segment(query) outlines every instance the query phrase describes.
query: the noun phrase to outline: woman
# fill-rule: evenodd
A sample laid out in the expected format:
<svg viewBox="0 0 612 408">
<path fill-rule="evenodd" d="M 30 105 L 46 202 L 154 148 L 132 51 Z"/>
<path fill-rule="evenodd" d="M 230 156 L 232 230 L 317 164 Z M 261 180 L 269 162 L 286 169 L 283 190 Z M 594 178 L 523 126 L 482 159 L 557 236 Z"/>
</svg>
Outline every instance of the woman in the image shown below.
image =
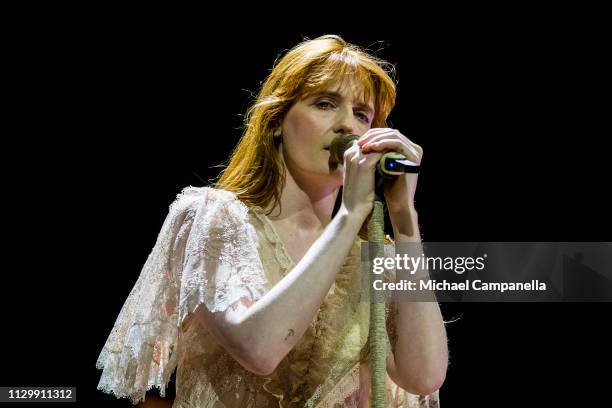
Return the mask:
<svg viewBox="0 0 612 408">
<path fill-rule="evenodd" d="M 422 149 L 398 131 L 384 127 L 395 100 L 395 84 L 386 69 L 390 65 L 371 56 L 337 36 L 329 35 L 299 44 L 277 62 L 246 117 L 244 134 L 214 188 L 185 188 L 172 205 L 155 246 L 123 308 L 99 358 L 98 367 L 104 369 L 98 388 L 138 402 L 155 386 L 163 397 L 170 376 L 176 368 L 176 407 L 300 407 L 367 406 L 370 391 L 368 345 L 369 305 L 359 300 L 360 231 L 373 207 L 375 164 L 384 151 L 398 151 L 420 164 Z M 438 406 L 438 389 L 444 380 L 447 366 L 447 347 L 443 319 L 436 302 L 395 304 L 386 318 L 390 337 L 387 365 L 387 400 L 390 407 Z M 417 175 L 400 175 L 384 192 L 396 242 L 420 242 L 414 199 Z M 359 140 L 344 153 L 345 164 L 332 168 L 329 163 L 329 145 L 336 135 L 359 134 Z"/>
</svg>

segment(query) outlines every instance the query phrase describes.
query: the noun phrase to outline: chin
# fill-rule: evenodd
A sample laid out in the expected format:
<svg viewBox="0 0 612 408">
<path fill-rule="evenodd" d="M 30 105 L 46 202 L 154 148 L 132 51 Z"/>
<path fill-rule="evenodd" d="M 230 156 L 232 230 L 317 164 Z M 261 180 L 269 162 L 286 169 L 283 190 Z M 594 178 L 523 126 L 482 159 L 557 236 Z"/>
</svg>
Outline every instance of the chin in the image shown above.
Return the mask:
<svg viewBox="0 0 612 408">
<path fill-rule="evenodd" d="M 337 169 L 333 171 L 329 171 L 329 167 L 327 170 L 327 175 L 331 178 L 337 180 L 340 186 L 343 182 L 343 169 L 342 167 L 338 167 Z"/>
</svg>

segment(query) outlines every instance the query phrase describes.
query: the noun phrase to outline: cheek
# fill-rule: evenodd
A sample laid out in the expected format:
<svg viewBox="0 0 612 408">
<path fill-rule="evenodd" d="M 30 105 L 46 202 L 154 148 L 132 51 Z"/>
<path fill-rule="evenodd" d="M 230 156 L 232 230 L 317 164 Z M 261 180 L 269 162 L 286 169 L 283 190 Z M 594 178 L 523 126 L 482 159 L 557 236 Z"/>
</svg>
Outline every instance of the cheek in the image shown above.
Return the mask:
<svg viewBox="0 0 612 408">
<path fill-rule="evenodd" d="M 293 140 L 301 145 L 311 145 L 318 148 L 321 131 L 321 127 L 320 120 L 306 116 L 301 116 L 299 117 L 295 117 L 286 123 L 286 132 L 291 138 Z"/>
</svg>

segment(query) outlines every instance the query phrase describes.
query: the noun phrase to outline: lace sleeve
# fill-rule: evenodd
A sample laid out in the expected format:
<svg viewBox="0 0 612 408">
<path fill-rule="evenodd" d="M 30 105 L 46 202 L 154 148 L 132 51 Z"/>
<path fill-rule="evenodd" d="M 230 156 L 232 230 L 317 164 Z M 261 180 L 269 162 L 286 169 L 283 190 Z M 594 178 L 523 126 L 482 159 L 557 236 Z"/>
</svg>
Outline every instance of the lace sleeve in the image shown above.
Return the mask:
<svg viewBox="0 0 612 408">
<path fill-rule="evenodd" d="M 258 256 L 255 232 L 247 221 L 247 208 L 229 192 L 207 188 L 188 187 L 182 191 L 171 205 L 154 247 L 147 259 L 138 279 L 123 305 L 113 328 L 100 354 L 96 365 L 102 372 L 98 389 L 122 398 L 128 398 L 135 404 L 144 399 L 146 391 L 156 387 L 164 397 L 169 378 L 176 368 L 180 346 L 177 339 L 180 326 L 185 319 L 199 304 L 204 303 L 212 311 L 222 311 L 235 303 L 254 301 L 266 291 L 264 276 Z"/>
<path fill-rule="evenodd" d="M 255 229 L 248 221 L 248 209 L 236 199 L 215 200 L 206 211 L 201 211 L 197 216 L 186 243 L 184 265 L 181 280 L 179 311 L 180 322 L 199 305 L 204 303 L 211 312 L 222 312 L 231 306 L 237 308 L 246 307 L 265 294 L 267 284 L 257 245 L 257 235 Z"/>
</svg>

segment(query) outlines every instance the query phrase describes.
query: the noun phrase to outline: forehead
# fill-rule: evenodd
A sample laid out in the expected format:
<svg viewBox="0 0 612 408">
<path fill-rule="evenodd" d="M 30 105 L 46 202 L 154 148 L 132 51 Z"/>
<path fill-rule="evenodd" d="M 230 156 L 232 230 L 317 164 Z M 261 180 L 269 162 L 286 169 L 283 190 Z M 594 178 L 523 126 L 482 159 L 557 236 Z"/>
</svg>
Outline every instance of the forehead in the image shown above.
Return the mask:
<svg viewBox="0 0 612 408">
<path fill-rule="evenodd" d="M 374 105 L 374 97 L 373 92 L 369 91 L 367 86 L 355 78 L 351 78 L 341 82 L 337 81 L 330 83 L 321 85 L 302 97 L 306 98 L 326 94 L 337 95 L 354 103 L 366 105 L 373 109 Z"/>
</svg>

